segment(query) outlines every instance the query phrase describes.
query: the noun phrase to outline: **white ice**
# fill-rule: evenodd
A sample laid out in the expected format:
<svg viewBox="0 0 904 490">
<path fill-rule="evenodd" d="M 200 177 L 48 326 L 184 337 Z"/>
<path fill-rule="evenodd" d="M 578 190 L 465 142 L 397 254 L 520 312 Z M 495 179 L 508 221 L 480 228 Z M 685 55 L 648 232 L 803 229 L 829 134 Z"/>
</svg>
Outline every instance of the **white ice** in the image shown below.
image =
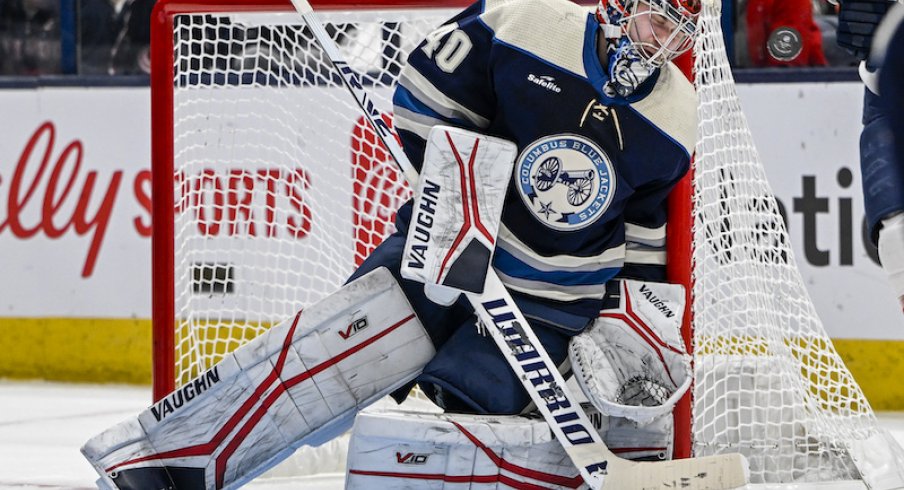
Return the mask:
<svg viewBox="0 0 904 490">
<path fill-rule="evenodd" d="M 94 489 L 97 475 L 78 450 L 91 437 L 109 427 L 138 413 L 151 403 L 150 387 L 113 385 L 94 385 L 35 382 L 0 381 L 0 489 L 31 490 L 66 489 Z M 331 473 L 299 478 L 280 477 L 279 467 L 272 473 L 276 475 L 247 486 L 252 489 L 279 490 L 287 489 L 324 490 L 342 489 L 344 476 L 339 472 L 344 462 L 344 456 L 334 464 L 319 461 L 317 467 L 335 470 Z"/>
<path fill-rule="evenodd" d="M 149 388 L 132 386 L 65 384 L 61 383 L 0 381 L 0 489 L 31 490 L 96 488 L 94 484 L 97 475 L 80 453 L 79 448 L 90 437 L 144 409 L 151 401 Z M 270 490 L 284 489 L 329 490 L 342 489 L 344 456 L 332 461 L 317 461 L 316 467 L 335 471 L 324 475 L 303 477 L 280 477 L 279 468 L 270 473 L 271 477 L 252 484 L 246 488 Z M 904 445 L 904 413 L 881 413 L 880 421 Z"/>
</svg>

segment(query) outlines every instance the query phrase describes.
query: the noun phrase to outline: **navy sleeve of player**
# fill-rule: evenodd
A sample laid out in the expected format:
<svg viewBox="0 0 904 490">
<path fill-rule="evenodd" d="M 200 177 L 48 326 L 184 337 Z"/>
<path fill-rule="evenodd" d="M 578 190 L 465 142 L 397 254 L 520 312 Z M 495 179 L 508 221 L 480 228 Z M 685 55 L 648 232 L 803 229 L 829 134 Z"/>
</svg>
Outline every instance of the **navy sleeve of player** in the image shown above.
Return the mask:
<svg viewBox="0 0 904 490">
<path fill-rule="evenodd" d="M 883 218 L 897 211 L 904 210 L 904 169 L 901 158 L 895 154 L 895 138 L 892 126 L 894 118 L 889 112 L 894 111 L 884 99 L 865 88 L 863 118 L 864 126 L 860 141 L 861 171 L 866 215 L 871 237 L 875 244 L 878 237 L 878 225 Z"/>
<path fill-rule="evenodd" d="M 669 89 L 653 91 L 644 101 L 633 104 L 632 108 L 651 121 L 655 121 L 662 134 L 667 134 L 674 147 L 681 150 L 673 152 L 657 151 L 654 158 L 660 161 L 655 178 L 645 179 L 638 185 L 634 185 L 634 191 L 623 210 L 625 251 L 624 264 L 617 277 L 662 282 L 666 280 L 666 259 L 667 199 L 674 187 L 687 173 L 696 140 L 696 116 L 697 99 L 693 88 L 678 69 L 670 65 L 661 75 L 661 84 Z M 627 145 L 624 149 L 626 156 L 632 156 L 634 149 Z M 631 159 L 638 160 L 651 158 L 645 155 L 636 155 Z M 626 169 L 622 171 L 629 174 L 631 170 Z"/>
<path fill-rule="evenodd" d="M 890 21 L 897 23 L 892 29 L 892 35 L 888 43 L 880 79 L 880 91 L 882 95 L 885 111 L 888 115 L 890 128 L 895 137 L 895 165 L 899 193 L 897 197 L 899 206 L 897 210 L 904 210 L 904 7 L 898 5 L 890 14 Z"/>
<path fill-rule="evenodd" d="M 688 160 L 682 160 L 673 165 L 677 172 L 668 179 L 657 181 L 636 190 L 625 210 L 625 256 L 624 265 L 617 277 L 660 282 L 666 282 L 666 236 L 668 212 L 667 207 L 668 197 L 676 184 L 685 174 L 689 166 Z"/>
<path fill-rule="evenodd" d="M 904 6 L 897 6 L 889 11 L 888 17 L 876 35 L 871 62 L 880 68 L 879 79 L 879 96 L 872 92 L 869 88 L 865 89 L 863 120 L 864 127 L 861 137 L 861 167 L 866 213 L 872 240 L 877 241 L 880 221 L 904 209 L 904 87 Z"/>
<path fill-rule="evenodd" d="M 666 203 L 668 195 L 677 181 L 657 182 L 646 189 L 640 189 L 632 198 L 625 212 L 625 258 L 624 265 L 617 277 L 665 282 L 667 212 Z"/>
<path fill-rule="evenodd" d="M 890 159 L 887 163 L 884 177 L 891 182 L 889 192 L 882 204 L 882 220 L 877 243 L 880 260 L 901 307 L 904 312 L 904 212 L 904 150 L 904 4 L 898 4 L 891 8 L 876 34 L 873 52 L 881 52 L 880 57 L 885 56 L 879 62 L 881 67 L 879 84 L 880 96 L 879 101 L 880 111 L 886 115 L 888 129 L 894 141 Z"/>
<path fill-rule="evenodd" d="M 474 4 L 428 35 L 420 45 L 412 51 L 402 72 L 393 98 L 395 127 L 411 162 L 419 171 L 422 163 L 427 135 L 432 126 L 443 124 L 479 131 L 487 129 L 495 105 L 491 75 L 488 67 L 492 48 L 493 32 L 479 19 L 484 1 Z"/>
</svg>

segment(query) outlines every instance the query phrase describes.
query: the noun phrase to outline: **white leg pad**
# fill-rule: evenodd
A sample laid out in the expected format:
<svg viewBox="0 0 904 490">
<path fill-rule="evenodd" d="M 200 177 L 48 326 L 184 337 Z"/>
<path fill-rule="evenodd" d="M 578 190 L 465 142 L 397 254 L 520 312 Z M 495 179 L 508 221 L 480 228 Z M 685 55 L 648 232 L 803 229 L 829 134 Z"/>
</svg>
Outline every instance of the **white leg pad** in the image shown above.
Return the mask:
<svg viewBox="0 0 904 490">
<path fill-rule="evenodd" d="M 135 418 L 122 423 L 89 440 L 81 450 L 101 475 L 100 486 L 114 488 L 203 488 L 235 488 L 272 467 L 301 445 L 319 445 L 349 429 L 357 411 L 414 379 L 435 353 L 433 345 L 393 277 L 382 267 L 362 277 L 243 346 L 204 373 L 147 409 Z"/>
<path fill-rule="evenodd" d="M 386 408 L 378 410 L 368 409 L 357 416 L 351 436 L 347 457 L 346 490 L 456 489 L 465 488 L 539 488 L 586 488 L 575 466 L 542 418 L 534 417 L 428 413 Z M 642 426 L 628 419 L 603 415 L 588 403 L 583 405 L 594 426 L 611 449 L 624 458 L 656 461 L 669 458 L 671 452 L 671 420 L 664 418 Z"/>
<path fill-rule="evenodd" d="M 583 480 L 543 419 L 518 416 L 485 416 L 430 414 L 399 411 L 386 411 L 377 413 L 362 413 L 356 420 L 349 449 L 345 490 L 372 490 L 479 488 L 532 488 L 571 489 L 581 487 Z"/>
</svg>

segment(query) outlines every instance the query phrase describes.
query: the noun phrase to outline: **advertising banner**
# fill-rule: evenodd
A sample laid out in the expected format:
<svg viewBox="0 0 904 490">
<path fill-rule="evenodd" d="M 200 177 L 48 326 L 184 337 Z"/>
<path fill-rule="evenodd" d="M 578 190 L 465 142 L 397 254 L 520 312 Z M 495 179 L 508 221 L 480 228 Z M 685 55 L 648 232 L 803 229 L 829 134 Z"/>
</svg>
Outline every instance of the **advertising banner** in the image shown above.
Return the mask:
<svg viewBox="0 0 904 490">
<path fill-rule="evenodd" d="M 863 89 L 861 83 L 799 83 L 795 84 L 746 84 L 738 87 L 739 96 L 767 176 L 785 217 L 798 266 L 806 286 L 828 333 L 834 338 L 904 339 L 904 319 L 884 272 L 879 265 L 876 247 L 870 241 L 865 221 L 859 164 L 859 150 Z"/>
<path fill-rule="evenodd" d="M 0 317 L 150 318 L 151 293 L 150 226 L 150 100 L 148 88 L 49 88 L 0 91 L 0 104 L 6 116 L 0 122 Z M 757 146 L 785 217 L 803 279 L 830 335 L 839 338 L 904 339 L 904 322 L 865 230 L 858 161 L 862 85 L 855 83 L 747 84 L 737 87 Z M 286 225 L 297 232 L 305 231 L 304 213 Z M 324 130 L 348 132 L 355 127 L 353 120 L 347 128 Z M 347 141 L 348 134 L 324 136 Z"/>
<path fill-rule="evenodd" d="M 10 317 L 150 317 L 150 124 L 149 89 L 145 88 L 48 88 L 44 89 L 0 91 L 0 104 L 6 116 L 0 120 L 0 291 L 0 315 Z"/>
</svg>

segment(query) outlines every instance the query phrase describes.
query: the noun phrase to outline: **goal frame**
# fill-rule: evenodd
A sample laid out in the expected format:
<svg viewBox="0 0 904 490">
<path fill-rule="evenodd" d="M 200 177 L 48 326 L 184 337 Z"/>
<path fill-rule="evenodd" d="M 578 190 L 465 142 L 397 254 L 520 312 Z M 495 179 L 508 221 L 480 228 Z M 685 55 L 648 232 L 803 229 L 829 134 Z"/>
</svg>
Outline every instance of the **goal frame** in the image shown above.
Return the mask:
<svg viewBox="0 0 904 490">
<path fill-rule="evenodd" d="M 175 203 L 172 188 L 172 178 L 174 170 L 174 100 L 172 87 L 174 76 L 174 42 L 172 36 L 164 36 L 165 32 L 173 32 L 173 16 L 199 12 L 212 13 L 237 12 L 295 12 L 292 2 L 288 0 L 162 0 L 155 5 L 151 20 L 151 105 L 152 217 L 152 284 L 153 366 L 152 370 L 153 400 L 159 400 L 175 388 L 175 346 L 174 331 L 175 305 L 173 293 L 174 283 L 174 219 L 159 219 L 172 216 Z M 442 4 L 428 0 L 373 0 L 365 3 L 360 0 L 314 0 L 310 3 L 315 9 L 332 10 L 353 10 L 435 8 L 463 8 L 473 2 L 465 0 L 443 0 Z"/>
<path fill-rule="evenodd" d="M 258 12 L 262 13 L 295 12 L 290 0 L 161 0 L 154 8 L 151 20 L 151 83 L 152 235 L 152 365 L 153 400 L 159 400 L 175 389 L 175 276 L 174 223 L 173 215 L 175 203 L 173 191 L 174 159 L 174 42 L 172 34 L 174 16 L 193 13 Z M 669 282 L 685 285 L 687 299 L 690 306 L 692 226 L 691 203 L 691 177 L 690 172 L 674 189 L 669 199 L 669 225 L 667 229 L 667 275 Z M 471 4 L 472 0 L 445 0 L 438 2 L 427 0 L 310 0 L 315 10 L 362 10 L 463 8 Z M 674 408 L 675 433 L 674 458 L 691 458 L 692 446 L 691 390 Z M 692 335 L 689 305 L 686 310 L 682 331 L 688 352 L 692 353 Z M 577 1 L 589 5 L 596 2 Z M 686 58 L 683 67 L 690 67 Z"/>
</svg>

